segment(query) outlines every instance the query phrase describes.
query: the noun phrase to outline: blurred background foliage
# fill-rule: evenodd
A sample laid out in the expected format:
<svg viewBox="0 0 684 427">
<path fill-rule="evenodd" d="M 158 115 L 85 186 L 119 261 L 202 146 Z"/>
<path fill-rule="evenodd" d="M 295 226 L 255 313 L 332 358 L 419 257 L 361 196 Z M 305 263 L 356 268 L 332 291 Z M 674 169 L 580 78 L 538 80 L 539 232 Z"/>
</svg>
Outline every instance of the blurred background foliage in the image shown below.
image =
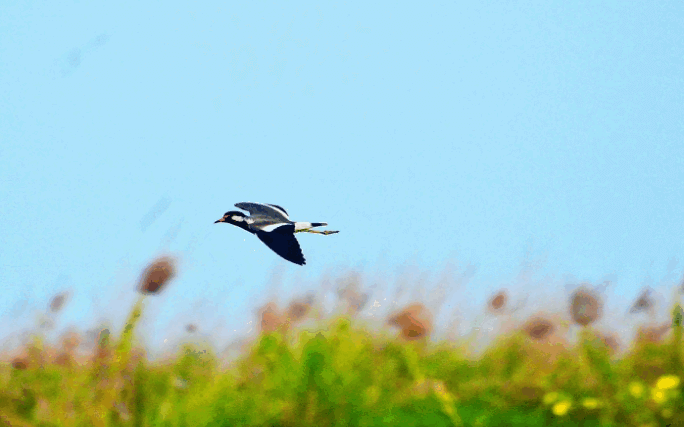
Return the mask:
<svg viewBox="0 0 684 427">
<path fill-rule="evenodd" d="M 174 259 L 167 257 L 154 261 L 143 274 L 138 288 L 140 295 L 118 337 L 103 327 L 88 352 L 78 351 L 83 338 L 73 333 L 64 335 L 59 346 L 46 343 L 37 332 L 18 354 L 0 364 L 0 425 L 21 426 L 642 426 L 684 425 L 684 401 L 681 394 L 682 362 L 682 309 L 678 300 L 672 303 L 670 324 L 643 329 L 624 352 L 608 334 L 591 325 L 602 315 L 602 298 L 589 287 L 582 287 L 571 296 L 568 306 L 572 326 L 580 330 L 573 344 L 566 337 L 569 326 L 557 316 L 537 315 L 495 340 L 484 352 L 475 354 L 467 341 L 429 339 L 432 330 L 430 310 L 418 303 L 408 305 L 385 319 L 388 327 L 378 330 L 356 315 L 357 308 L 325 319 L 317 311 L 313 297 L 293 302 L 283 311 L 271 303 L 260 312 L 261 333 L 255 340 L 243 343 L 238 356 L 227 360 L 207 345 L 184 343 L 172 357 L 151 361 L 134 333 L 150 298 L 162 291 L 175 275 Z M 489 315 L 500 316 L 507 303 L 505 293 L 499 293 L 489 301 Z M 198 327 L 191 324 L 185 329 L 191 335 Z M 58 310 L 61 303 L 52 301 L 51 310 Z"/>
</svg>

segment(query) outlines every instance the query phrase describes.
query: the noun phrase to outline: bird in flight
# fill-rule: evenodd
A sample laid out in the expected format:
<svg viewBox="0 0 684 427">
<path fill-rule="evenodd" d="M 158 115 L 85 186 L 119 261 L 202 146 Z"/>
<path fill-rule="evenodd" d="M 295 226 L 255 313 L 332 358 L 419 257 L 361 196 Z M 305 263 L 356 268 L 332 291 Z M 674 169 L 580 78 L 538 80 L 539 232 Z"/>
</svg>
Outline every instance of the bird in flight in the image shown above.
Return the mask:
<svg viewBox="0 0 684 427">
<path fill-rule="evenodd" d="M 247 202 L 242 202 L 234 205 L 238 208 L 249 212 L 250 217 L 239 211 L 228 211 L 221 218 L 214 223 L 228 223 L 239 227 L 257 236 L 261 241 L 282 258 L 299 265 L 305 265 L 305 259 L 294 233 L 304 232 L 327 235 L 337 233 L 340 231 L 319 231 L 311 229 L 315 227 L 327 226 L 327 223 L 296 222 L 291 221 L 285 209 L 277 205 Z"/>
</svg>

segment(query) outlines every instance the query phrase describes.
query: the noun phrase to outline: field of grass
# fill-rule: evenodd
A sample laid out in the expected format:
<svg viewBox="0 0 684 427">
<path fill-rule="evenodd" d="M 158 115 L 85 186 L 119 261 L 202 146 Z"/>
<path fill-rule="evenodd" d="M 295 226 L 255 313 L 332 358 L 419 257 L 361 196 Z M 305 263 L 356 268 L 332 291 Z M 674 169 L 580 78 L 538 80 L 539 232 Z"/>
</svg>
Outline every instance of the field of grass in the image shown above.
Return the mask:
<svg viewBox="0 0 684 427">
<path fill-rule="evenodd" d="M 575 322 L 583 326 L 579 339 L 573 346 L 554 338 L 554 322 L 535 318 L 517 332 L 500 337 L 481 355 L 474 357 L 463 343 L 431 341 L 429 323 L 423 320 L 416 305 L 397 314 L 389 321 L 401 330 L 399 336 L 373 332 L 352 315 L 320 320 L 317 328 L 298 328 L 296 322 L 307 316 L 307 304 L 291 305 L 286 317 L 272 308 L 262 314 L 262 334 L 228 367 L 209 349 L 186 344 L 174 358 L 150 362 L 136 343 L 135 327 L 142 314 L 145 299 L 159 291 L 173 274 L 163 270 L 173 265 L 153 264 L 141 282 L 141 297 L 132 309 L 122 333 L 116 337 L 103 330 L 92 353 L 85 358 L 76 354 L 73 340 L 65 339 L 57 352 L 37 337 L 12 361 L 0 364 L 0 425 L 21 426 L 483 426 L 684 426 L 684 399 L 681 392 L 684 369 L 682 362 L 682 309 L 675 303 L 667 335 L 638 338 L 627 352 L 616 355 L 609 340 L 592 328 L 596 302 L 590 292 L 576 294 L 572 302 Z M 494 299 L 492 305 L 497 310 L 506 302 Z"/>
</svg>

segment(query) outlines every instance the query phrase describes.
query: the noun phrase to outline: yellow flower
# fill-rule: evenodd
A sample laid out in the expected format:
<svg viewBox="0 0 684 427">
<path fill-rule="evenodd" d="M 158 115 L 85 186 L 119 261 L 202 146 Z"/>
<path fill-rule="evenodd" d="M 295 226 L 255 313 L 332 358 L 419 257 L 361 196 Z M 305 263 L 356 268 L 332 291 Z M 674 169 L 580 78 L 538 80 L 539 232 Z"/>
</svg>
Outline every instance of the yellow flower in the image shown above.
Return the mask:
<svg viewBox="0 0 684 427">
<path fill-rule="evenodd" d="M 667 398 L 665 392 L 661 390 L 656 389 L 652 389 L 651 392 L 651 397 L 653 401 L 659 404 L 664 403 Z"/>
<path fill-rule="evenodd" d="M 629 385 L 629 391 L 632 396 L 636 398 L 638 398 L 642 396 L 644 391 L 644 387 L 641 383 L 637 382 L 631 382 Z"/>
<path fill-rule="evenodd" d="M 432 386 L 434 392 L 438 399 L 445 403 L 449 403 L 453 401 L 453 396 L 448 391 L 444 383 L 440 381 L 435 381 Z"/>
<path fill-rule="evenodd" d="M 657 380 L 656 386 L 658 389 L 665 390 L 675 388 L 679 386 L 680 380 L 676 375 L 665 375 L 667 376 L 662 376 Z"/>
<path fill-rule="evenodd" d="M 563 416 L 567 413 L 571 406 L 571 402 L 566 400 L 557 403 L 553 405 L 552 412 L 557 416 Z"/>
<path fill-rule="evenodd" d="M 598 399 L 594 398 L 585 398 L 582 403 L 585 408 L 590 410 L 595 409 L 599 406 L 599 402 Z"/>
<path fill-rule="evenodd" d="M 559 396 L 558 392 L 550 392 L 545 394 L 543 398 L 543 402 L 545 405 L 549 405 L 553 403 L 557 400 Z"/>
</svg>

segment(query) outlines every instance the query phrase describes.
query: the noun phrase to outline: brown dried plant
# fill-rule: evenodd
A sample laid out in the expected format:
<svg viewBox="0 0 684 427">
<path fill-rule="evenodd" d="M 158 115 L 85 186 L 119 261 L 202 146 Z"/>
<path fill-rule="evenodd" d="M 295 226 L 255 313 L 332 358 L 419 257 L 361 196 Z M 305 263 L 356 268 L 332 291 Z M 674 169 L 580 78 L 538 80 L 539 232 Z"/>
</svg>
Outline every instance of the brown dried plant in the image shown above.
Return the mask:
<svg viewBox="0 0 684 427">
<path fill-rule="evenodd" d="M 157 294 L 163 290 L 166 285 L 176 274 L 176 262 L 174 258 L 170 257 L 160 257 L 151 263 L 144 271 L 140 280 L 139 287 L 139 291 L 144 294 Z"/>
<path fill-rule="evenodd" d="M 81 342 L 81 338 L 79 334 L 73 331 L 71 331 L 62 335 L 61 340 L 62 349 L 67 352 L 71 353 L 79 346 Z"/>
<path fill-rule="evenodd" d="M 73 366 L 74 362 L 74 356 L 67 352 L 66 351 L 62 351 L 56 356 L 55 360 L 55 364 L 59 366 L 65 367 L 69 367 Z"/>
<path fill-rule="evenodd" d="M 11 364 L 14 369 L 21 370 L 25 370 L 28 368 L 29 364 L 28 358 L 23 356 L 17 356 L 12 360 Z"/>
<path fill-rule="evenodd" d="M 651 289 L 648 288 L 643 291 L 635 302 L 630 309 L 630 314 L 633 314 L 645 311 L 650 311 L 655 305 L 653 298 L 651 296 Z"/>
<path fill-rule="evenodd" d="M 259 316 L 261 320 L 261 330 L 264 332 L 272 332 L 286 327 L 286 320 L 284 316 L 280 313 L 278 307 L 274 302 L 270 302 L 260 309 Z"/>
<path fill-rule="evenodd" d="M 417 303 L 408 306 L 403 309 L 389 318 L 387 323 L 394 326 L 401 328 L 401 337 L 407 340 L 413 340 L 423 338 L 430 334 L 432 327 L 429 311 L 421 303 Z"/>
<path fill-rule="evenodd" d="M 501 290 L 494 295 L 488 302 L 488 309 L 492 312 L 500 312 L 505 306 L 508 299 L 507 294 L 505 290 Z"/>
<path fill-rule="evenodd" d="M 572 294 L 571 298 L 570 311 L 573 319 L 576 323 L 582 326 L 586 326 L 596 321 L 601 316 L 602 308 L 602 303 L 598 295 L 587 287 L 583 286 Z"/>
<path fill-rule="evenodd" d="M 66 302 L 68 296 L 67 292 L 61 292 L 53 297 L 51 300 L 50 305 L 50 311 L 54 313 L 58 312 L 62 309 Z"/>
<path fill-rule="evenodd" d="M 296 322 L 303 319 L 310 311 L 312 306 L 313 300 L 313 296 L 310 296 L 304 299 L 292 301 L 289 305 L 286 311 L 286 316 L 288 320 L 292 322 Z"/>
<path fill-rule="evenodd" d="M 529 320 L 523 327 L 523 331 L 531 338 L 540 341 L 544 340 L 550 337 L 555 330 L 556 329 L 552 321 L 542 317 L 536 317 Z"/>
</svg>

